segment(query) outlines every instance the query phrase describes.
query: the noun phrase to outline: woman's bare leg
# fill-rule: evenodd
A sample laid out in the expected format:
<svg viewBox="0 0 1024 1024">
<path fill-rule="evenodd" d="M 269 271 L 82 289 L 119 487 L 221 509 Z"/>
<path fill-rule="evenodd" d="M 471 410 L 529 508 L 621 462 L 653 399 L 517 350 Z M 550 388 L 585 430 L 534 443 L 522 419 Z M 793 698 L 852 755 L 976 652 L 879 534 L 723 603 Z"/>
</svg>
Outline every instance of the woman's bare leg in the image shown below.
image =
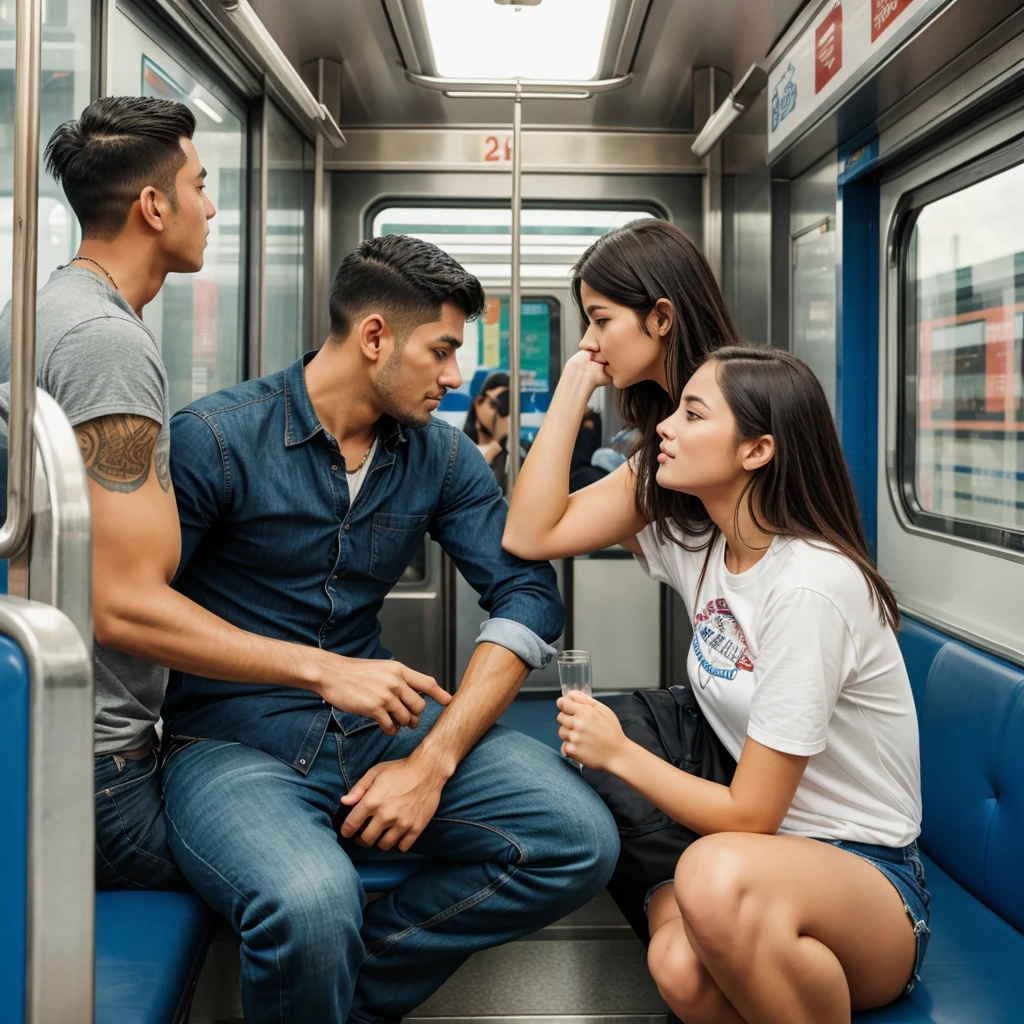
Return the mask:
<svg viewBox="0 0 1024 1024">
<path fill-rule="evenodd" d="M 674 890 L 690 948 L 734 1009 L 750 1024 L 849 1024 L 852 1010 L 886 1005 L 902 993 L 910 977 L 916 955 L 916 938 L 899 893 L 879 870 L 859 857 L 825 843 L 797 837 L 730 833 L 704 837 L 686 851 L 677 869 Z"/>
<path fill-rule="evenodd" d="M 692 949 L 684 930 L 682 918 L 672 885 L 668 883 L 654 892 L 648 906 L 648 918 L 651 936 L 648 952 L 649 968 L 662 996 L 674 1014 L 687 1024 L 746 1024 L 728 1001 Z"/>
</svg>

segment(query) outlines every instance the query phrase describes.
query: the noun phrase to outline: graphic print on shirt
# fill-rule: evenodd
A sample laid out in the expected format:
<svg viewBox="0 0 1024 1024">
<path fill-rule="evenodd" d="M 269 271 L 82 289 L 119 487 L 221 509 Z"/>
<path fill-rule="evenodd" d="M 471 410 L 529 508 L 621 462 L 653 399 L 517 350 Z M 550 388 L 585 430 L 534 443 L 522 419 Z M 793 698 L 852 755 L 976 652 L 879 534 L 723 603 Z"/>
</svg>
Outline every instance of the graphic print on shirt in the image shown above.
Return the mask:
<svg viewBox="0 0 1024 1024">
<path fill-rule="evenodd" d="M 753 672 L 754 664 L 748 652 L 746 639 L 726 600 L 720 597 L 709 601 L 703 611 L 696 613 L 692 645 L 698 664 L 698 677 L 701 688 L 705 689 L 713 677 L 733 681 L 740 670 Z"/>
</svg>

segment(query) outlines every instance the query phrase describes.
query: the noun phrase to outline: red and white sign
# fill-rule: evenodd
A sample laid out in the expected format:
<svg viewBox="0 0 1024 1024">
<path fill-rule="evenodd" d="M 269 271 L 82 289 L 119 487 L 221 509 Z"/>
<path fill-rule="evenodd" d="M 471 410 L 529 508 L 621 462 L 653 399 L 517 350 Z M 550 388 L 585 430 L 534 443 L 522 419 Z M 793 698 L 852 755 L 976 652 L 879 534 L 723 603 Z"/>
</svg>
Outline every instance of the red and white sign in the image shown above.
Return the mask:
<svg viewBox="0 0 1024 1024">
<path fill-rule="evenodd" d="M 911 6 L 914 0 L 872 0 L 871 19 L 871 40 L 873 44 L 907 8 Z"/>
<path fill-rule="evenodd" d="M 815 31 L 815 94 L 819 93 L 842 68 L 843 18 L 842 2 L 837 2 L 834 8 L 818 26 Z"/>
</svg>

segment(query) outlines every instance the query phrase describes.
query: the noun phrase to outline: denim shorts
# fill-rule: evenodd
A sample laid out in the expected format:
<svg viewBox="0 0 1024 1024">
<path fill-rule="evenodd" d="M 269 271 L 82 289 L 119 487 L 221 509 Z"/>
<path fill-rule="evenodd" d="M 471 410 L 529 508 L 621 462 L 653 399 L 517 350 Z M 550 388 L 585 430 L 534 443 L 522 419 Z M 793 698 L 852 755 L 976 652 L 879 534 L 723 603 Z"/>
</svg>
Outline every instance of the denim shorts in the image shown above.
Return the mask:
<svg viewBox="0 0 1024 1024">
<path fill-rule="evenodd" d="M 822 841 L 859 856 L 879 869 L 898 891 L 903 900 L 905 910 L 914 930 L 916 938 L 916 954 L 914 968 L 904 994 L 909 994 L 920 979 L 920 970 L 930 938 L 928 923 L 930 917 L 929 906 L 931 897 L 926 888 L 925 873 L 916 841 L 902 849 L 842 840 L 819 839 Z M 674 880 L 666 879 L 655 884 L 648 890 L 644 903 L 644 913 L 647 913 L 649 903 L 655 891 Z"/>
<path fill-rule="evenodd" d="M 925 872 L 916 841 L 903 848 L 892 848 L 883 846 L 839 840 L 820 840 L 860 857 L 875 866 L 894 886 L 903 900 L 904 908 L 914 930 L 916 938 L 916 955 L 914 967 L 904 994 L 909 994 L 920 979 L 920 972 L 930 937 L 929 921 L 930 917 L 929 907 L 931 896 L 927 890 Z"/>
</svg>

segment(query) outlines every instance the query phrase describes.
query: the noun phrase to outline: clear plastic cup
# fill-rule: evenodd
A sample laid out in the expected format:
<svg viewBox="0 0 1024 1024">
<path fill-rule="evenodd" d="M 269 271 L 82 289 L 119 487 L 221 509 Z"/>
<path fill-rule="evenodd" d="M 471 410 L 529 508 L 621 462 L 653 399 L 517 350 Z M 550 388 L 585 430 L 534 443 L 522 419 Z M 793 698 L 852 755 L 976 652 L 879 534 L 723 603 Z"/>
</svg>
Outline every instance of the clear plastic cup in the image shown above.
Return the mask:
<svg viewBox="0 0 1024 1024">
<path fill-rule="evenodd" d="M 592 695 L 591 676 L 591 662 L 589 652 L 577 650 L 562 651 L 557 660 L 559 678 L 562 696 L 566 696 L 573 691 L 579 691 L 588 695 Z M 577 769 L 582 770 L 580 763 L 573 758 L 566 756 L 566 760 Z"/>
<path fill-rule="evenodd" d="M 568 695 L 571 691 L 578 690 L 588 695 L 592 695 L 591 674 L 591 661 L 589 652 L 580 650 L 568 650 L 558 654 L 557 663 L 562 696 Z"/>
</svg>

